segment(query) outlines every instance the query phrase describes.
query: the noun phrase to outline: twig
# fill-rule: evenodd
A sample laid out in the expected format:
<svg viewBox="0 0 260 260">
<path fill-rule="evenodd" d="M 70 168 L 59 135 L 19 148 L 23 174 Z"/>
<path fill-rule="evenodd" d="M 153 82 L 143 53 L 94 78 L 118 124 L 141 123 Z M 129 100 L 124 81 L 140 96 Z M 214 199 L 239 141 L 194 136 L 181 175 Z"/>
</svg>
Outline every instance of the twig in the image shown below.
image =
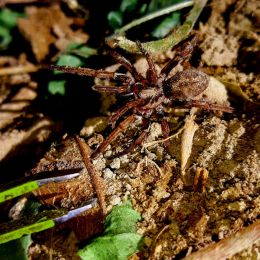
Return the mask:
<svg viewBox="0 0 260 260">
<path fill-rule="evenodd" d="M 84 163 L 87 170 L 90 176 L 99 201 L 103 214 L 104 216 L 106 213 L 106 205 L 105 200 L 104 185 L 99 177 L 96 169 L 91 161 L 90 156 L 90 149 L 86 143 L 81 140 L 82 139 L 77 136 L 76 135 L 76 140 L 78 144 Z"/>
<path fill-rule="evenodd" d="M 142 144 L 142 148 L 146 148 L 154 145 L 160 143 L 165 142 L 171 139 L 172 138 L 176 137 L 177 136 L 181 133 L 184 128 L 185 127 L 183 127 L 179 129 L 178 132 L 164 139 L 159 140 L 155 141 L 149 142 Z"/>
<path fill-rule="evenodd" d="M 130 29 L 148 21 L 156 18 L 170 13 L 175 11 L 180 10 L 184 8 L 192 6 L 194 1 L 190 0 L 186 1 L 169 6 L 158 11 L 152 13 L 140 18 L 133 21 L 119 29 L 114 32 L 118 35 L 124 35 L 124 33 Z"/>
<path fill-rule="evenodd" d="M 192 29 L 200 14 L 207 2 L 207 0 L 196 0 L 193 7 L 190 12 L 185 21 L 183 25 L 178 28 L 175 32 L 164 38 L 156 41 L 152 41 L 143 43 L 142 45 L 144 49 L 152 54 L 162 53 L 170 49 L 177 44 L 182 40 L 186 38 Z M 116 33 L 106 39 L 106 43 L 112 48 L 119 47 L 131 53 L 141 53 L 136 43 L 128 39 L 124 36 Z"/>
<path fill-rule="evenodd" d="M 27 4 L 37 2 L 50 2 L 50 0 L 0 0 L 0 7 L 1 7 L 7 4 Z"/>
<path fill-rule="evenodd" d="M 18 74 L 29 73 L 36 72 L 39 68 L 36 66 L 31 64 L 27 64 L 29 65 L 17 66 L 5 68 L 0 68 L 0 76 L 11 75 Z"/>
<path fill-rule="evenodd" d="M 242 230 L 238 232 L 234 235 L 228 238 L 224 239 L 217 243 L 209 246 L 184 258 L 184 260 L 198 260 L 196 259 L 204 260 L 208 259 L 212 260 L 225 259 L 229 258 L 239 252 L 249 247 L 255 243 L 260 239 L 260 221 L 257 222 Z"/>
</svg>

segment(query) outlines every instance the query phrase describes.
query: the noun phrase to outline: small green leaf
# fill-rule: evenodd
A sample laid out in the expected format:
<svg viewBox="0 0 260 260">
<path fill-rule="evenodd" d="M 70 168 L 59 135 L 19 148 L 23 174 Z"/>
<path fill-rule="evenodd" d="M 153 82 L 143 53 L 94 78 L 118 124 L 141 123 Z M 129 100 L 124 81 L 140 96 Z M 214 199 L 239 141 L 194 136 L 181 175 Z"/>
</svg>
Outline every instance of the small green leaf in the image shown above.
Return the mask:
<svg viewBox="0 0 260 260">
<path fill-rule="evenodd" d="M 64 54 L 60 56 L 57 62 L 57 65 L 63 66 L 67 66 L 76 67 L 81 66 L 83 63 L 81 59 L 73 55 L 69 54 Z"/>
<path fill-rule="evenodd" d="M 126 12 L 130 12 L 134 10 L 138 2 L 138 0 L 123 0 L 121 3 L 120 7 L 120 11 L 124 13 L 124 12 L 128 11 Z"/>
<path fill-rule="evenodd" d="M 68 54 L 64 54 L 60 56 L 56 64 L 61 66 L 65 66 L 78 67 L 82 65 L 83 65 L 83 61 L 78 57 L 74 56 L 76 55 Z M 64 74 L 64 72 L 58 71 L 54 71 L 54 74 Z"/>
<path fill-rule="evenodd" d="M 78 67 L 84 65 L 84 59 L 96 54 L 97 53 L 96 49 L 91 48 L 85 45 L 80 44 L 72 42 L 68 46 L 66 50 L 66 53 L 61 55 L 58 59 L 56 63 L 57 65 L 64 66 Z M 65 80 L 61 80 L 57 79 L 59 80 L 53 80 L 48 83 L 48 92 L 53 95 L 57 94 L 64 95 L 66 90 L 65 86 L 66 82 Z M 56 71 L 52 72 L 56 75 L 59 74 L 64 74 L 64 72 L 58 71 Z"/>
<path fill-rule="evenodd" d="M 97 50 L 84 45 L 84 46 L 79 47 L 72 50 L 71 51 L 72 54 L 75 54 L 83 58 L 88 58 L 93 55 L 96 55 L 97 54 Z"/>
<path fill-rule="evenodd" d="M 181 13 L 179 12 L 174 12 L 173 14 L 167 17 L 152 31 L 151 35 L 154 37 L 158 38 L 162 38 L 166 36 L 176 25 L 180 24 L 180 19 Z"/>
<path fill-rule="evenodd" d="M 11 43 L 12 39 L 12 37 L 10 33 L 10 30 L 2 26 L 0 26 L 0 50 L 2 50 L 6 49 L 9 44 Z"/>
<path fill-rule="evenodd" d="M 26 260 L 28 259 L 27 254 L 28 249 L 32 242 L 30 234 L 25 236 L 19 239 L 15 240 L 9 242 L 4 244 L 0 244 L 0 259 L 11 260 Z"/>
<path fill-rule="evenodd" d="M 122 26 L 123 22 L 123 16 L 121 12 L 119 11 L 111 11 L 110 13 L 109 11 L 107 18 L 110 26 L 114 29 L 116 29 Z"/>
<path fill-rule="evenodd" d="M 66 48 L 66 53 L 68 53 L 75 49 L 79 48 L 79 47 L 83 45 L 81 43 L 71 42 Z"/>
<path fill-rule="evenodd" d="M 53 95 L 58 94 L 63 95 L 61 96 L 65 95 L 65 88 L 66 80 L 59 80 L 53 81 L 55 80 L 48 82 L 48 92 Z"/>
<path fill-rule="evenodd" d="M 84 248 L 78 251 L 78 255 L 84 260 L 108 260 L 112 259 L 123 260 L 127 260 L 129 256 L 140 250 L 142 245 L 142 235 L 136 233 L 136 222 L 141 219 L 140 214 L 134 210 L 133 210 L 130 202 L 127 202 L 119 206 L 114 207 L 111 212 L 107 217 L 105 223 L 105 230 L 104 235 L 93 240 L 91 244 L 88 245 Z"/>
<path fill-rule="evenodd" d="M 6 8 L 5 8 L 1 10 L 0 11 L 0 50 L 2 50 L 6 49 L 12 40 L 11 29 L 16 26 L 18 17 L 22 17 L 26 16 L 22 13 L 20 13 L 14 12 Z"/>
<path fill-rule="evenodd" d="M 96 239 L 89 245 L 82 249 L 78 251 L 78 255 L 84 260 L 109 260 L 113 259 L 120 260 L 127 260 L 129 256 L 140 250 L 140 246 L 142 242 L 142 237 L 140 234 L 130 233 L 123 233 L 125 234 L 120 234 L 112 236 L 108 236 L 100 237 Z"/>
<path fill-rule="evenodd" d="M 16 26 L 18 16 L 19 17 L 23 17 L 26 16 L 22 13 L 15 12 L 10 10 L 6 8 L 0 10 L 0 19 L 1 25 L 3 25 L 7 28 L 12 28 Z"/>
<path fill-rule="evenodd" d="M 113 234 L 130 233 L 135 233 L 136 231 L 136 222 L 142 219 L 139 213 L 132 209 L 131 203 L 129 202 L 125 202 L 125 203 L 119 206 L 114 207 L 111 213 L 106 217 L 105 224 L 105 230 L 104 234 L 115 235 Z"/>
</svg>

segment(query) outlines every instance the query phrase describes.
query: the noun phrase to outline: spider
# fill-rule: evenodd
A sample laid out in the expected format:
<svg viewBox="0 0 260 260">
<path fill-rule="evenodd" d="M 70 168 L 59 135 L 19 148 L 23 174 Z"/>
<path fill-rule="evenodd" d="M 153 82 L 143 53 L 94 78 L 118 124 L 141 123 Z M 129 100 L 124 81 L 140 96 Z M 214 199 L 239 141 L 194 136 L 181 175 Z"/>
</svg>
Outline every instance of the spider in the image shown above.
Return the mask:
<svg viewBox="0 0 260 260">
<path fill-rule="evenodd" d="M 131 75 L 114 72 L 110 72 L 103 70 L 96 70 L 88 68 L 71 67 L 52 65 L 50 69 L 81 75 L 105 79 L 114 80 L 119 82 L 118 86 L 110 86 L 94 85 L 92 88 L 97 91 L 102 92 L 113 93 L 130 96 L 130 100 L 113 114 L 110 118 L 110 123 L 114 129 L 110 134 L 99 146 L 92 154 L 92 159 L 105 151 L 109 144 L 117 138 L 119 134 L 123 132 L 141 116 L 143 121 L 148 120 L 153 116 L 164 114 L 165 107 L 173 106 L 176 101 L 186 108 L 197 107 L 207 110 L 217 110 L 225 112 L 232 113 L 233 109 L 230 107 L 211 103 L 201 100 L 195 100 L 194 98 L 203 92 L 209 86 L 209 76 L 201 71 L 194 68 L 188 68 L 178 72 L 172 76 L 168 76 L 174 67 L 187 61 L 191 56 L 195 48 L 198 36 L 195 34 L 183 41 L 177 48 L 176 54 L 161 70 L 159 75 L 155 68 L 155 64 L 150 54 L 143 48 L 142 44 L 138 41 L 136 43 L 142 55 L 146 58 L 148 65 L 148 70 L 144 78 L 125 57 L 113 50 L 110 50 L 109 53 L 115 61 L 122 65 Z M 123 153 L 127 153 L 136 146 L 141 144 L 148 132 L 144 130 L 136 140 Z M 164 138 L 168 137 L 170 131 L 169 126 L 166 120 L 162 120 L 161 125 Z M 115 127 L 118 120 L 125 115 L 129 111 L 133 112 L 123 120 Z"/>
</svg>

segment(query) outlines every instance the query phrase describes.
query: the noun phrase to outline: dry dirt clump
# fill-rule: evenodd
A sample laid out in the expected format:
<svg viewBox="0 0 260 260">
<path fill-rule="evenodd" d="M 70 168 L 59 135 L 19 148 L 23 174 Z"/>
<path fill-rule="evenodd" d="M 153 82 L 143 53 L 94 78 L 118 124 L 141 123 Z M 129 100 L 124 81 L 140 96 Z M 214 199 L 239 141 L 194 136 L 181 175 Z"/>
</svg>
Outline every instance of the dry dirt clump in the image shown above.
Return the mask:
<svg viewBox="0 0 260 260">
<path fill-rule="evenodd" d="M 236 1 L 233 0 L 227 1 L 216 0 L 211 2 L 212 10 L 211 16 L 205 25 L 201 26 L 201 30 L 204 39 L 201 47 L 203 51 L 202 57 L 202 61 L 209 66 L 232 66 L 238 64 L 244 66 L 240 61 L 252 65 L 257 66 L 257 61 L 259 58 L 259 48 L 260 40 L 257 31 L 259 28 L 260 7 L 258 1 L 251 0 L 247 1 L 242 0 Z M 252 59 L 251 61 L 248 60 L 249 54 Z M 247 62 L 242 58 L 247 59 Z"/>
</svg>

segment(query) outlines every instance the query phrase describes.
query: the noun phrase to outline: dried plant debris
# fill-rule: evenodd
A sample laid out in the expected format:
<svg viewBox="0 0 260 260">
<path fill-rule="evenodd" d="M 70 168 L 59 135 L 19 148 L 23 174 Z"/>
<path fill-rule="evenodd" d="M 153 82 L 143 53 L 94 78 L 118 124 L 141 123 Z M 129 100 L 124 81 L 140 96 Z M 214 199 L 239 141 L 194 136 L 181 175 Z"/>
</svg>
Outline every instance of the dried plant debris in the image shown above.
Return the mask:
<svg viewBox="0 0 260 260">
<path fill-rule="evenodd" d="M 53 43 L 58 50 L 63 51 L 67 47 L 69 43 L 73 42 L 78 43 L 86 43 L 88 36 L 83 31 L 79 29 L 74 31 L 70 28 L 73 23 L 73 19 L 66 17 L 64 13 L 61 11 L 60 6 L 56 4 L 52 6 L 47 8 L 43 7 L 36 7 L 32 6 L 26 8 L 26 12 L 29 18 L 22 18 L 18 20 L 18 25 L 19 29 L 26 39 L 31 42 L 32 49 L 37 61 L 41 61 L 48 55 L 50 47 Z"/>
</svg>

